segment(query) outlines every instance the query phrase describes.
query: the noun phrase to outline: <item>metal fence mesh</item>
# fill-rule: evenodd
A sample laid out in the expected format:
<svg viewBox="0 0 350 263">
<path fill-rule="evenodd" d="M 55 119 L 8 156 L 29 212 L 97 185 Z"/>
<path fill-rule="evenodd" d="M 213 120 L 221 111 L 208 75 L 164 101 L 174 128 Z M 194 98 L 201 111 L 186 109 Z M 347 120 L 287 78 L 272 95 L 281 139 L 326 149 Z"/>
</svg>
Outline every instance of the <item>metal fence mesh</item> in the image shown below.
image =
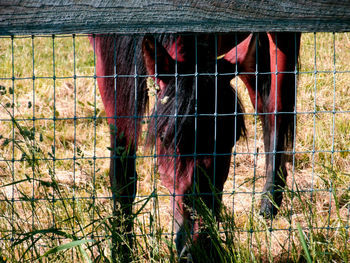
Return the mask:
<svg viewBox="0 0 350 263">
<path fill-rule="evenodd" d="M 110 221 L 112 217 L 113 201 L 109 180 L 110 140 L 110 129 L 97 84 L 97 78 L 111 78 L 117 81 L 124 78 L 133 78 L 136 86 L 142 80 L 147 85 L 150 106 L 145 115 L 119 116 L 119 118 L 133 118 L 142 122 L 140 140 L 137 144 L 137 152 L 135 162 L 138 175 L 137 192 L 133 210 L 135 215 L 133 234 L 137 240 L 135 260 L 148 261 L 152 259 L 160 261 L 173 261 L 175 252 L 175 230 L 174 207 L 171 202 L 172 196 L 162 184 L 157 169 L 158 152 L 145 146 L 149 123 L 154 116 L 151 109 L 158 101 L 158 88 L 150 74 L 140 74 L 136 65 L 132 75 L 122 73 L 99 77 L 96 73 L 96 56 L 94 44 L 90 45 L 87 35 L 45 35 L 41 36 L 12 36 L 0 38 L 0 181 L 0 255 L 9 262 L 41 259 L 48 261 L 81 262 L 89 258 L 98 262 L 109 257 L 112 231 Z M 349 169 L 350 165 L 350 68 L 350 42 L 348 33 L 316 33 L 302 35 L 299 63 L 293 72 L 296 88 L 296 105 L 293 115 L 295 125 L 293 146 L 286 153 L 289 159 L 287 166 L 288 174 L 281 210 L 273 220 L 259 216 L 259 206 L 265 180 L 265 150 L 260 115 L 251 104 L 247 90 L 238 76 L 242 74 L 234 65 L 231 72 L 220 72 L 216 64 L 212 71 L 204 73 L 216 80 L 221 74 L 232 77 L 231 86 L 237 89 L 245 109 L 244 113 L 248 138 L 237 141 L 233 148 L 229 175 L 223 191 L 223 201 L 226 221 L 219 226 L 218 232 L 224 242 L 228 240 L 228 231 L 233 236 L 231 245 L 238 251 L 248 251 L 260 260 L 273 261 L 289 258 L 298 259 L 296 255 L 304 254 L 298 229 L 303 231 L 311 250 L 312 245 L 321 245 L 329 249 L 325 253 L 331 254 L 330 244 L 336 248 L 334 259 L 341 261 L 348 258 L 350 207 Z M 64 244 L 70 244 L 75 248 L 61 246 L 63 252 L 49 250 Z M 184 76 L 176 72 L 170 76 L 176 80 Z M 248 73 L 259 76 L 270 72 L 261 73 L 255 70 Z M 197 65 L 191 77 L 199 77 Z M 182 117 L 175 112 L 172 118 Z M 190 155 L 194 158 L 200 156 L 195 153 Z M 283 72 L 271 72 L 277 75 Z M 238 112 L 231 112 L 237 117 Z"/>
</svg>

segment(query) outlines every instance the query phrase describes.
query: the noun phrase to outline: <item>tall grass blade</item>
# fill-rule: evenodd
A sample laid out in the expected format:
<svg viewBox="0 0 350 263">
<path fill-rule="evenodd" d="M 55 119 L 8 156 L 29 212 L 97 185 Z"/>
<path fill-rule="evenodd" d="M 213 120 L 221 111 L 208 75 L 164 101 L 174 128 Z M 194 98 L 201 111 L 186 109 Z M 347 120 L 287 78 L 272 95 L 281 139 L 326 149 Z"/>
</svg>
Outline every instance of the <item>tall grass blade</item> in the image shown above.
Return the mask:
<svg viewBox="0 0 350 263">
<path fill-rule="evenodd" d="M 48 255 L 56 253 L 60 251 L 65 250 L 79 246 L 77 247 L 79 247 L 83 244 L 90 242 L 94 242 L 94 240 L 90 239 L 81 239 L 83 240 L 78 240 L 67 243 L 53 248 L 43 254 L 40 258 L 47 257 Z M 89 262 L 93 262 L 89 259 L 86 253 L 86 252 L 82 254 Z M 82 249 L 79 248 L 80 252 Z"/>
<path fill-rule="evenodd" d="M 303 231 L 299 223 L 297 225 L 299 236 L 300 241 L 301 243 L 306 256 L 307 261 L 308 263 L 312 263 L 312 261 L 309 250 L 306 243 L 306 240 L 305 240 Z"/>
</svg>

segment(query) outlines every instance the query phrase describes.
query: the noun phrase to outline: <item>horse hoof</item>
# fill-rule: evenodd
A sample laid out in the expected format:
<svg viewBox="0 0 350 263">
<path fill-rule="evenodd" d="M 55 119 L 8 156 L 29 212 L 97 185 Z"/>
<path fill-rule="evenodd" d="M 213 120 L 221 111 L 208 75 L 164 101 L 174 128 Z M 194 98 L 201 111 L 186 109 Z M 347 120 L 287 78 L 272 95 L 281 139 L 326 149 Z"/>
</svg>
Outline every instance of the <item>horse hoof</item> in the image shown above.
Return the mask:
<svg viewBox="0 0 350 263">
<path fill-rule="evenodd" d="M 278 209 L 272 204 L 270 200 L 266 199 L 262 199 L 260 209 L 259 215 L 264 217 L 265 219 L 269 219 L 275 217 L 278 211 Z"/>
</svg>

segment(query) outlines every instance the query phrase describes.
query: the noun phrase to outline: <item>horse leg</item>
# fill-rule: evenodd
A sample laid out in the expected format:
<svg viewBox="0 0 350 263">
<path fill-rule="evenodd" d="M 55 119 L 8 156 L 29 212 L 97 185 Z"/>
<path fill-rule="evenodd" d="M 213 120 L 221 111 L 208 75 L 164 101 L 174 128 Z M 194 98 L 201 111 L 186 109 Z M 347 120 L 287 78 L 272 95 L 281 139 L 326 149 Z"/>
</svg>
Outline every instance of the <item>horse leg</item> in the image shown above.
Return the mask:
<svg viewBox="0 0 350 263">
<path fill-rule="evenodd" d="M 286 165 L 286 156 L 284 152 L 293 142 L 294 123 L 293 114 L 295 106 L 295 95 L 296 89 L 294 73 L 298 58 L 300 42 L 300 33 L 268 33 L 270 56 L 271 86 L 268 98 L 264 104 L 264 112 L 268 114 L 264 118 L 263 126 L 266 157 L 266 182 L 263 191 L 268 194 L 262 198 L 260 214 L 268 217 L 276 215 L 278 208 L 281 205 L 283 194 L 282 188 L 284 187 L 287 174 Z M 278 206 L 275 209 L 274 205 Z"/>
<path fill-rule="evenodd" d="M 132 205 L 136 195 L 137 175 L 135 167 L 135 155 L 136 153 L 134 144 L 127 144 L 125 140 L 121 140 L 117 137 L 121 135 L 114 135 L 112 130 L 111 139 L 111 158 L 109 175 L 113 201 L 113 219 L 111 220 L 112 226 L 112 242 L 113 246 L 112 253 L 112 257 L 119 260 L 121 262 L 128 261 L 130 258 L 131 249 L 133 245 L 133 239 L 132 232 L 133 226 Z M 120 235 L 120 233 L 124 233 L 125 235 Z"/>
<path fill-rule="evenodd" d="M 293 72 L 297 61 L 300 43 L 300 34 L 288 33 L 278 33 L 264 34 L 260 33 L 259 35 L 252 35 L 247 38 L 225 55 L 224 59 L 233 64 L 237 64 L 239 72 L 258 72 L 257 77 L 253 74 L 240 74 L 239 76 L 242 80 L 247 88 L 251 101 L 263 124 L 264 142 L 266 157 L 266 167 L 265 165 L 266 182 L 263 191 L 269 194 L 264 196 L 262 200 L 260 213 L 266 217 L 277 214 L 277 209 L 273 208 L 273 203 L 279 206 L 282 200 L 282 193 L 279 188 L 284 187 L 286 172 L 284 151 L 287 145 L 292 143 L 293 123 L 294 125 L 292 113 L 295 105 L 295 81 Z M 272 72 L 272 74 L 258 74 Z M 283 114 L 278 114 L 278 112 L 283 112 Z M 270 200 L 271 196 L 274 201 Z"/>
<path fill-rule="evenodd" d="M 97 57 L 96 72 L 98 85 L 108 120 L 111 130 L 111 145 L 110 149 L 111 153 L 110 169 L 109 173 L 111 189 L 113 197 L 113 213 L 114 217 L 111 221 L 112 225 L 112 257 L 114 261 L 125 262 L 130 261 L 130 254 L 132 246 L 132 236 L 131 234 L 133 225 L 132 216 L 132 206 L 136 193 L 136 186 L 137 176 L 135 166 L 136 145 L 140 128 L 140 124 L 137 118 L 133 118 L 136 112 L 142 114 L 143 108 L 134 105 L 134 99 L 136 95 L 134 86 L 136 81 L 132 78 L 114 78 L 115 68 L 122 70 L 127 70 L 134 67 L 128 64 L 134 59 L 126 57 L 134 52 L 128 52 L 127 48 L 133 47 L 133 38 L 119 36 L 117 38 L 110 35 L 102 36 L 99 35 L 94 38 L 90 37 L 90 41 L 94 48 Z M 137 96 L 141 100 L 146 96 L 143 91 L 141 85 L 137 87 Z M 127 233 L 125 237 L 119 233 Z M 116 59 L 116 52 L 118 52 L 118 59 Z M 124 116 L 120 118 L 117 116 Z"/>
</svg>

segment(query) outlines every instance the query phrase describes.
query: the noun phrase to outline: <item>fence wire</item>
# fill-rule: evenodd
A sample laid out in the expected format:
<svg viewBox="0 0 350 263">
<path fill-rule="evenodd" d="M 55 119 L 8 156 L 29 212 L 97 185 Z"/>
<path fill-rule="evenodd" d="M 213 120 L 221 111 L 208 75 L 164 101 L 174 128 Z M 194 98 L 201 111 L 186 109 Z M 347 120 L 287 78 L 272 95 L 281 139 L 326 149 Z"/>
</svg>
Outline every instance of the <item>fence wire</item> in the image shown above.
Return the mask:
<svg viewBox="0 0 350 263">
<path fill-rule="evenodd" d="M 203 46 L 203 35 L 187 35 L 194 42 L 193 73 L 184 68 L 178 39 L 183 35 L 173 35 L 174 50 L 172 54 L 169 42 L 167 50 L 174 61 L 173 72 L 165 72 L 161 54 L 163 35 L 155 35 L 154 72 L 148 72 L 143 69 L 145 56 L 139 41 L 140 35 L 130 35 L 132 46 L 128 46 L 130 60 L 126 70 L 118 68 L 117 63 L 122 51 L 115 46 L 119 35 L 112 35 L 114 52 L 112 72 L 100 76 L 98 72 L 98 50 L 95 36 L 89 40 L 87 35 L 0 36 L 0 210 L 0 261 L 9 262 L 34 260 L 74 262 L 113 260 L 111 256 L 113 234 L 125 241 L 127 234 L 121 232 L 113 233 L 113 209 L 116 196 L 112 194 L 109 177 L 110 163 L 119 158 L 132 158 L 135 166 L 133 188 L 136 193 L 133 209 L 133 229 L 130 233 L 136 240 L 132 249 L 132 259 L 138 261 L 173 262 L 177 258 L 175 243 L 177 219 L 173 217 L 177 209 L 172 200 L 174 196 L 192 197 L 190 205 L 196 206 L 196 177 L 204 175 L 199 168 L 193 168 L 191 192 L 177 193 L 178 185 L 172 180 L 172 187 L 165 187 L 163 182 L 176 176 L 180 165 L 179 154 L 197 164 L 206 156 L 213 157 L 213 183 L 223 179 L 216 173 L 220 168 L 222 156 L 230 156 L 229 175 L 222 192 L 221 224 L 211 224 L 210 238 L 214 239 L 215 234 L 227 256 L 239 261 L 254 261 L 301 260 L 310 255 L 315 259 L 343 262 L 348 261 L 350 206 L 350 103 L 350 36 L 347 32 L 302 34 L 299 59 L 295 56 L 292 71 L 260 71 L 258 64 L 266 58 L 256 50 L 254 69 L 246 73 L 238 63 L 232 65 L 229 71 L 220 72 L 222 58 L 228 51 L 220 54 L 220 34 L 213 34 L 211 45 Z M 293 74 L 295 107 L 289 112 L 276 112 L 279 97 L 274 102 L 274 112 L 258 111 L 258 95 L 251 99 L 240 76 L 254 76 L 254 86 L 257 93 L 259 77 L 276 75 L 276 94 L 278 77 L 284 74 Z M 276 217 L 262 217 L 259 213 L 265 179 L 265 156 L 273 154 L 273 171 L 276 155 L 282 154 L 288 159 L 286 185 L 283 189 L 283 201 Z M 269 152 L 264 144 L 262 116 L 274 118 L 274 127 L 278 127 L 278 116 L 290 114 L 293 119 L 292 142 L 291 148 Z M 129 88 L 134 90 L 132 109 L 119 110 L 127 106 L 114 103 L 112 116 L 105 110 L 97 83 L 99 79 L 112 80 L 112 101 L 118 102 L 119 83 L 133 83 Z M 222 152 L 217 142 L 223 134 L 218 123 L 225 118 L 234 120 L 236 129 L 240 115 L 245 117 L 246 137 L 236 141 L 237 130 L 234 131 L 232 152 Z M 222 88 L 219 82 L 223 78 L 231 78 L 230 85 L 237 90 L 233 101 L 234 105 L 232 112 L 222 112 L 222 103 L 218 99 Z M 129 136 L 118 132 L 113 120 L 133 121 L 124 131 L 140 135 L 132 137 L 135 153 L 118 145 L 119 137 Z M 189 142 L 177 132 L 184 119 L 191 123 L 194 148 L 181 154 L 178 145 L 180 141 Z M 173 136 L 172 151 L 160 151 L 167 141 L 157 129 L 163 117 L 174 123 Z M 158 111 L 172 99 L 162 89 L 162 82 L 174 80 L 174 106 L 167 115 Z M 194 78 L 193 101 L 182 102 L 186 78 Z M 139 111 L 139 85 L 147 89 L 149 104 L 144 113 Z M 200 103 L 203 88 L 201 78 L 208 78 L 213 87 L 207 102 Z M 215 139 L 208 138 L 208 146 L 213 139 L 213 152 L 205 152 L 204 140 L 196 135 L 211 134 Z M 195 107 L 193 113 L 181 115 L 180 103 Z M 159 171 L 158 166 L 162 161 L 173 170 L 172 174 Z M 149 125 L 153 125 L 154 145 L 148 148 Z M 203 73 L 205 54 L 212 54 L 212 62 Z M 216 205 L 216 197 L 204 192 L 203 196 L 210 195 L 212 208 Z M 197 112 L 211 102 L 210 112 Z M 235 40 L 232 48 L 241 42 L 239 35 L 233 35 Z M 200 118 L 210 119 L 214 124 L 203 124 Z M 239 113 L 239 98 L 245 110 Z M 111 134 L 115 136 L 115 144 L 110 146 Z M 117 115 L 124 110 L 132 113 L 128 115 Z M 273 145 L 277 145 L 278 138 L 273 136 Z M 295 35 L 293 48 L 298 49 Z M 236 49 L 236 60 L 241 51 Z M 203 126 L 207 131 L 199 133 Z"/>
</svg>

